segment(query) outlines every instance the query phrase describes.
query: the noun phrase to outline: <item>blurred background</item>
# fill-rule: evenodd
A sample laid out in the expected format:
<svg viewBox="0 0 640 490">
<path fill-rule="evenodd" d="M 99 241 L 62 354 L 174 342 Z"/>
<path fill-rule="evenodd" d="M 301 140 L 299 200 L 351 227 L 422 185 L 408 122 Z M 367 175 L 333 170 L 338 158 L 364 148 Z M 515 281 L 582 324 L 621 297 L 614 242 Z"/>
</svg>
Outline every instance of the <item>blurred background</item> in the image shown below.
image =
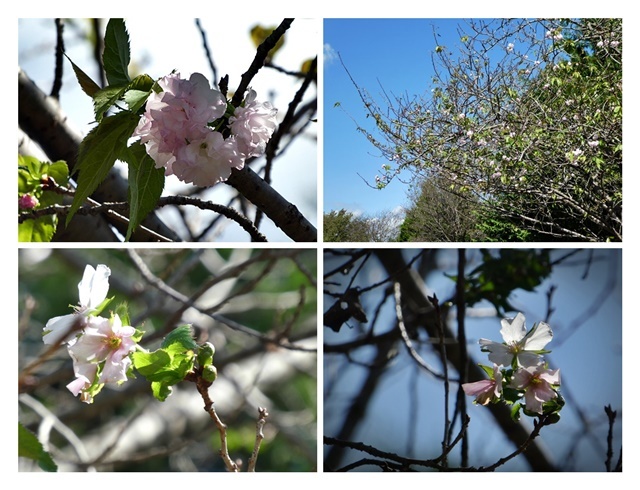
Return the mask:
<svg viewBox="0 0 640 490">
<path fill-rule="evenodd" d="M 437 296 L 445 326 L 453 333 L 447 341 L 448 421 L 452 440 L 460 431 L 462 401 L 456 398 L 460 380 L 458 354 L 461 338 L 471 364 L 491 365 L 478 343 L 480 337 L 502 343 L 500 317 L 524 313 L 528 330 L 538 321 L 548 322 L 555 336 L 545 349 L 552 351 L 545 357 L 552 369 L 561 369 L 561 393 L 566 402 L 557 425 L 544 426 L 533 448 L 499 466 L 495 471 L 606 471 L 609 423 L 604 406 L 618 412 L 612 429 L 611 468 L 619 459 L 622 443 L 622 254 L 620 249 L 467 249 L 404 250 L 378 249 L 324 250 L 324 409 L 324 436 L 333 440 L 324 444 L 324 471 L 349 468 L 354 471 L 381 471 L 384 458 L 351 449 L 339 441 L 358 442 L 403 458 L 434 459 L 441 455 L 445 421 L 445 385 L 438 338 L 433 336 L 433 313 L 421 298 Z M 490 408 L 473 404 L 473 397 L 464 397 L 465 411 L 470 418 L 465 449 L 459 442 L 448 455 L 448 467 L 488 467 L 517 449 L 510 437 L 517 428 L 526 436 L 533 430 L 532 419 L 523 415 L 520 424 L 496 417 Z M 418 364 L 400 338 L 393 289 L 394 280 L 402 284 L 402 312 L 412 346 L 431 371 Z M 344 315 L 335 315 L 334 304 L 340 304 Z M 462 319 L 457 316 L 461 305 L 465 305 Z M 418 471 L 429 469 L 415 464 Z"/>
<path fill-rule="evenodd" d="M 146 332 L 140 345 L 149 350 L 157 350 L 163 337 L 179 325 L 191 324 L 198 342 L 213 342 L 218 378 L 208 390 L 219 416 L 228 427 L 229 455 L 246 465 L 254 446 L 259 406 L 269 411 L 256 471 L 303 472 L 316 470 L 317 426 L 317 365 L 316 250 L 187 249 L 119 250 L 87 249 L 23 249 L 19 250 L 18 302 L 19 322 L 18 364 L 19 372 L 18 420 L 39 437 L 61 471 L 225 471 L 219 452 L 220 436 L 192 382 L 180 382 L 164 403 L 153 399 L 149 382 L 142 375 L 119 386 L 107 385 L 89 406 L 68 392 L 66 385 L 75 378 L 72 363 L 65 347 L 59 347 L 50 357 L 43 357 L 42 329 L 50 318 L 71 313 L 71 305 L 78 305 L 78 286 L 86 265 L 106 264 L 111 270 L 108 298 L 114 297 L 109 310 L 126 301 L 133 326 Z M 19 471 L 40 471 L 33 461 L 19 457 Z"/>
</svg>

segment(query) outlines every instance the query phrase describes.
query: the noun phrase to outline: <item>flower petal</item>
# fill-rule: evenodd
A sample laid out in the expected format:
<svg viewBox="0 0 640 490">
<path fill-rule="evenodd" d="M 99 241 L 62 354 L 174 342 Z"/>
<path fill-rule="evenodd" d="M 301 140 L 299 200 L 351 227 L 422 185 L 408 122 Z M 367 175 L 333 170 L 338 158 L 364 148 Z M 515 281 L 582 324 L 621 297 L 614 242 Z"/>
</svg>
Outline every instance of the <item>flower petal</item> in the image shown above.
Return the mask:
<svg viewBox="0 0 640 490">
<path fill-rule="evenodd" d="M 526 337 L 524 343 L 525 349 L 533 351 L 543 350 L 546 345 L 553 339 L 553 333 L 550 327 L 547 323 L 540 321 Z"/>
<path fill-rule="evenodd" d="M 86 267 L 81 281 L 78 285 L 80 304 L 83 309 L 94 309 L 106 299 L 109 287 L 108 279 L 111 272 L 107 266 L 101 264 L 94 270 L 92 266 L 88 265 Z"/>
<path fill-rule="evenodd" d="M 486 339 L 479 339 L 482 352 L 489 352 L 488 359 L 497 365 L 508 366 L 511 364 L 513 358 L 513 354 L 508 346 L 501 343 L 497 343 Z"/>
<path fill-rule="evenodd" d="M 506 318 L 501 320 L 502 327 L 500 332 L 504 340 L 507 344 L 517 343 L 524 338 L 526 333 L 525 322 L 525 316 L 519 312 L 515 318 Z"/>
</svg>

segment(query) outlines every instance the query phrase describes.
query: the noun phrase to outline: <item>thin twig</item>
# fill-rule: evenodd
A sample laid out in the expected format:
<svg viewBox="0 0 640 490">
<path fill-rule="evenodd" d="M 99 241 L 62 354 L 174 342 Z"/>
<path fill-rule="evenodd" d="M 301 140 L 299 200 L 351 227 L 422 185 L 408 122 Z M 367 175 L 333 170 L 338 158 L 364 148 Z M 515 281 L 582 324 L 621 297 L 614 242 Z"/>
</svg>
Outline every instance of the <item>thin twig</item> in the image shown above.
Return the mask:
<svg viewBox="0 0 640 490">
<path fill-rule="evenodd" d="M 255 472 L 255 468 L 257 461 L 258 455 L 263 438 L 264 440 L 263 428 L 266 422 L 266 419 L 269 415 L 266 408 L 260 407 L 259 406 L 258 411 L 259 416 L 256 425 L 256 438 L 252 455 L 249 461 L 247 472 Z"/>
<path fill-rule="evenodd" d="M 198 391 L 202 397 L 204 402 L 204 409 L 211 417 L 218 429 L 220 435 L 221 447 L 219 452 L 228 471 L 233 472 L 238 472 L 240 467 L 233 461 L 231 459 L 228 452 L 227 437 L 227 427 L 221 420 L 215 411 L 214 404 L 209 395 L 208 390 L 212 383 L 205 380 L 202 377 L 198 376 L 196 380 L 196 386 Z"/>
</svg>

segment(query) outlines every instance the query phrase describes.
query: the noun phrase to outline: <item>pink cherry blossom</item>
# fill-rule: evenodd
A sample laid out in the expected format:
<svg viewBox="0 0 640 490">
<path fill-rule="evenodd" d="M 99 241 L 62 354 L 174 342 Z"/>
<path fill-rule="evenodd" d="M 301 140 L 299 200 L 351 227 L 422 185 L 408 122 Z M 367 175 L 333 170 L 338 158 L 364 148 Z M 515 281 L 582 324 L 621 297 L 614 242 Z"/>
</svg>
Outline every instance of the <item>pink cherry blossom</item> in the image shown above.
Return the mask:
<svg viewBox="0 0 640 490">
<path fill-rule="evenodd" d="M 105 383 L 120 383 L 127 380 L 127 372 L 131 365 L 130 353 L 136 348 L 136 342 L 132 337 L 136 330 L 130 326 L 123 326 L 118 315 L 114 315 L 112 318 L 90 317 L 82 335 L 68 349 L 73 361 L 76 379 L 66 386 L 76 396 L 80 395 L 80 399 L 86 403 L 92 403 L 94 395 Z M 90 389 L 97 381 L 98 390 Z"/>
<path fill-rule="evenodd" d="M 256 92 L 253 90 L 249 90 L 244 105 L 235 109 L 234 115 L 229 118 L 230 125 L 232 133 L 236 136 L 239 150 L 244 154 L 246 158 L 261 156 L 265 151 L 267 143 L 275 131 L 277 124 L 276 118 L 277 110 L 268 102 L 258 102 L 256 99 Z"/>
<path fill-rule="evenodd" d="M 194 141 L 179 151 L 178 157 L 173 164 L 173 173 L 184 182 L 200 186 L 210 186 L 227 180 L 233 168 L 240 170 L 244 165 L 244 157 L 240 152 L 235 137 L 224 138 L 221 133 L 214 131 L 209 131 L 203 139 Z"/>
<path fill-rule="evenodd" d="M 201 158 L 203 153 L 195 149 L 211 147 L 210 140 L 212 134 L 217 134 L 208 125 L 225 114 L 227 103 L 225 97 L 218 91 L 210 87 L 207 79 L 202 74 L 194 73 L 188 80 L 180 78 L 180 74 L 171 74 L 161 79 L 158 83 L 163 91 L 151 94 L 146 103 L 146 108 L 132 136 L 139 137 L 158 169 L 164 167 L 166 175 L 174 175 L 186 182 L 194 182 L 193 174 L 208 175 L 210 169 L 194 169 L 195 166 L 210 166 L 212 158 Z M 216 178 L 200 182 L 195 185 L 210 186 L 220 181 L 217 175 L 225 172 L 214 172 Z M 213 160 L 213 166 L 221 165 L 226 171 L 229 167 L 228 160 Z M 232 146 L 231 142 L 226 146 Z"/>
<path fill-rule="evenodd" d="M 543 414 L 543 403 L 552 400 L 558 396 L 553 387 L 560 385 L 560 369 L 550 370 L 540 363 L 539 365 L 522 368 L 516 371 L 511 382 L 511 386 L 516 389 L 525 391 L 524 395 L 526 408 L 533 412 Z"/>
<path fill-rule="evenodd" d="M 462 388 L 466 395 L 471 396 L 476 396 L 474 403 L 482 405 L 488 405 L 492 400 L 500 398 L 502 391 L 502 384 L 503 376 L 498 365 L 494 364 L 493 369 L 493 379 L 482 380 L 475 382 L 462 384 Z"/>
<path fill-rule="evenodd" d="M 147 100 L 145 110 L 132 136 L 139 137 L 148 154 L 154 161 L 157 168 L 165 168 L 165 175 L 174 175 L 184 182 L 204 187 L 227 180 L 233 169 L 242 169 L 247 158 L 260 156 L 265 152 L 267 143 L 275 131 L 277 111 L 267 102 L 257 102 L 255 91 L 249 90 L 243 106 L 237 108 L 229 118 L 230 135 L 225 138 L 222 133 L 213 129 L 211 124 L 224 116 L 227 110 L 227 101 L 220 92 L 210 87 L 206 77 L 195 72 L 188 80 L 182 79 L 179 74 L 168 75 L 157 82 L 162 91 L 152 93 Z"/>
</svg>

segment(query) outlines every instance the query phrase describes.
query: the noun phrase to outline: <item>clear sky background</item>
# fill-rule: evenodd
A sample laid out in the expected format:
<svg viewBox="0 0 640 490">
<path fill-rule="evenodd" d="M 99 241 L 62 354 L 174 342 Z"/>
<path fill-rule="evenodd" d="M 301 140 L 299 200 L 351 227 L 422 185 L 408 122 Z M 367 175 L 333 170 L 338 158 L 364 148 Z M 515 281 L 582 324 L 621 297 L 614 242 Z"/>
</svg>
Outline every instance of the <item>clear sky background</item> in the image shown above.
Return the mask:
<svg viewBox="0 0 640 490">
<path fill-rule="evenodd" d="M 203 73 L 211 82 L 213 77 L 206 58 L 200 34 L 195 25 L 195 18 L 160 16 L 149 22 L 148 18 L 140 15 L 125 18 L 130 41 L 131 57 L 130 72 L 145 73 L 156 79 L 176 70 L 186 79 L 193 72 Z M 219 77 L 229 74 L 229 89 L 233 90 L 239 84 L 241 76 L 250 66 L 256 51 L 248 33 L 257 22 L 264 26 L 278 26 L 283 17 L 267 16 L 245 16 L 233 22 L 221 22 L 219 16 L 200 18 L 201 24 L 207 35 L 210 49 Z M 317 224 L 317 144 L 314 138 L 300 137 L 275 163 L 272 173 L 272 185 L 281 195 L 294 204 L 313 225 Z M 30 78 L 45 92 L 51 91 L 54 73 L 55 26 L 52 19 L 18 19 L 18 63 Z M 275 63 L 290 71 L 299 70 L 303 61 L 317 55 L 322 26 L 318 19 L 296 19 L 285 35 L 286 42 L 274 58 Z M 84 136 L 92 129 L 93 112 L 91 99 L 81 91 L 70 64 L 65 61 L 63 83 L 60 99 L 62 110 L 69 118 L 70 124 Z M 257 93 L 258 100 L 270 100 L 279 111 L 279 121 L 284 117 L 289 103 L 300 86 L 299 80 L 270 69 L 262 69 L 252 81 L 251 86 Z M 89 44 L 79 38 L 79 32 L 87 29 L 87 24 L 80 19 L 75 27 L 69 24 L 65 28 L 65 39 L 67 51 L 72 61 L 95 80 L 99 80 Z M 222 183 L 207 191 L 208 199 L 225 205 L 234 191 Z M 292 241 L 274 225 L 269 219 L 264 219 L 261 231 L 272 241 Z M 238 226 L 230 222 L 221 239 L 227 241 L 249 241 L 249 236 Z M 165 192 L 174 194 L 194 187 L 182 183 L 173 175 L 166 179 Z M 175 210 L 165 206 L 159 213 L 168 220 Z M 255 171 L 265 163 L 262 159 L 251 165 Z M 315 93 L 313 85 L 307 92 L 307 100 Z M 312 124 L 308 134 L 316 135 L 318 131 Z M 202 213 L 186 207 L 188 212 Z"/>
<path fill-rule="evenodd" d="M 363 127 L 373 131 L 375 124 L 371 118 L 366 119 L 366 111 L 356 89 L 340 61 L 339 56 L 356 83 L 370 94 L 384 108 L 383 89 L 390 96 L 429 96 L 433 74 L 431 55 L 437 45 L 434 36 L 434 28 L 438 35 L 438 44 L 453 48 L 460 41 L 456 29 L 460 21 L 455 19 L 392 19 L 324 19 L 324 49 L 324 202 L 323 209 L 325 213 L 343 208 L 351 212 L 374 215 L 380 212 L 391 211 L 408 204 L 407 194 L 408 186 L 397 179 L 383 190 L 378 190 L 367 185 L 375 186 L 375 176 L 379 175 L 383 164 L 389 163 L 356 127 L 352 117 Z M 406 173 L 400 176 L 406 180 L 410 175 Z"/>
<path fill-rule="evenodd" d="M 622 426 L 634 416 L 622 410 L 622 255 L 619 249 L 594 250 L 589 267 L 589 251 L 583 250 L 554 268 L 552 275 L 532 292 L 517 289 L 510 299 L 511 305 L 525 315 L 527 328 L 545 318 L 548 306 L 547 293 L 552 285 L 556 287 L 551 304 L 555 309 L 548 321 L 555 335 L 546 348 L 552 352 L 546 356 L 551 368 L 561 370 L 561 390 L 567 403 L 561 412 L 561 423 L 543 429 L 540 439 L 553 459 L 564 463 L 574 458 L 574 471 L 603 471 L 606 448 L 607 421 L 603 406 L 609 405 L 619 413 L 614 433 L 616 461 L 621 442 Z M 352 440 L 407 457 L 432 458 L 439 454 L 443 425 L 443 383 L 416 369 L 403 346 L 398 346 L 398 357 L 390 363 Z M 325 436 L 335 436 L 354 395 L 358 393 L 368 371 L 359 365 L 349 365 L 341 355 L 326 355 L 325 360 L 325 386 L 332 386 L 331 396 L 325 398 Z M 485 407 L 472 405 L 473 397 L 467 397 L 469 417 L 470 465 L 490 465 L 514 450 Z M 490 304 L 481 303 L 468 312 L 465 323 L 469 354 L 479 363 L 490 365 L 486 353 L 480 352 L 479 337 L 502 343 L 499 320 Z M 439 271 L 432 273 L 425 282 L 429 295 L 435 294 L 442 301 L 452 297 L 456 284 L 446 275 L 456 275 L 457 259 L 455 250 L 444 250 L 438 256 Z M 388 276 L 380 270 L 377 259 L 371 258 L 353 285 L 363 287 L 379 282 Z M 356 336 L 358 329 L 344 325 L 338 334 L 324 327 L 324 343 L 329 344 L 342 343 Z M 381 311 L 376 333 L 387 332 L 394 315 L 392 301 L 387 301 Z M 429 347 L 422 347 L 419 353 L 441 373 L 439 358 Z M 521 456 L 509 462 L 500 471 L 525 471 L 529 468 Z M 360 297 L 370 319 L 374 316 L 371 307 L 378 303 L 376 292 Z M 467 271 L 478 266 L 479 253 L 467 251 Z M 410 455 L 404 444 L 410 431 L 415 435 L 416 451 Z M 371 350 L 361 349 L 353 358 L 366 365 Z M 569 250 L 557 250 L 551 253 L 551 261 L 568 254 Z M 581 422 L 583 415 L 594 432 L 587 435 Z M 339 260 L 325 262 L 325 272 L 340 264 Z M 415 423 L 411 423 L 410 407 L 417 402 Z M 451 408 L 455 402 L 456 383 L 451 383 Z M 356 453 L 349 462 L 365 457 L 364 453 Z M 416 250 L 407 250 L 404 257 L 413 258 Z M 452 450 L 451 461 L 455 461 L 460 448 Z"/>
</svg>

